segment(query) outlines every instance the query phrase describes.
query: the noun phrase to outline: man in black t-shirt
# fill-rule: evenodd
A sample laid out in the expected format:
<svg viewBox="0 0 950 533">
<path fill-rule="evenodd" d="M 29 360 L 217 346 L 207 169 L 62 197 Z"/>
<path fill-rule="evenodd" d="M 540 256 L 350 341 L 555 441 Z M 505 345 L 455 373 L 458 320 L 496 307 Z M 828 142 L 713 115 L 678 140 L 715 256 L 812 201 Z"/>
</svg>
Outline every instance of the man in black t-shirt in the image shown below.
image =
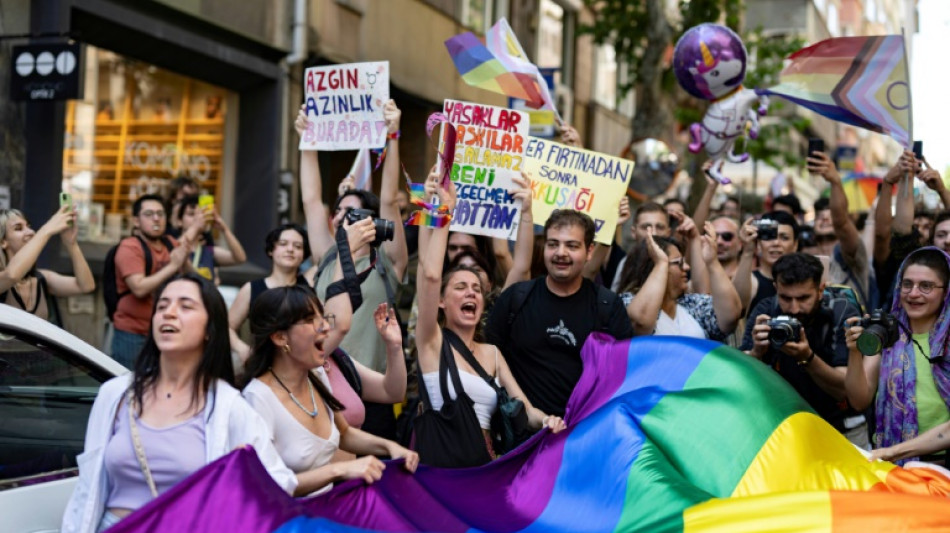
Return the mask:
<svg viewBox="0 0 950 533">
<path fill-rule="evenodd" d="M 633 336 L 632 326 L 619 297 L 583 277 L 583 270 L 593 251 L 594 223 L 587 215 L 571 210 L 559 210 L 552 213 L 545 225 L 544 261 L 547 274 L 534 280 L 519 283 L 509 288 L 499 296 L 489 316 L 486 329 L 487 340 L 502 351 L 515 378 L 531 403 L 543 412 L 564 417 L 566 404 L 582 372 L 581 349 L 591 331 L 601 331 L 621 340 Z"/>
</svg>

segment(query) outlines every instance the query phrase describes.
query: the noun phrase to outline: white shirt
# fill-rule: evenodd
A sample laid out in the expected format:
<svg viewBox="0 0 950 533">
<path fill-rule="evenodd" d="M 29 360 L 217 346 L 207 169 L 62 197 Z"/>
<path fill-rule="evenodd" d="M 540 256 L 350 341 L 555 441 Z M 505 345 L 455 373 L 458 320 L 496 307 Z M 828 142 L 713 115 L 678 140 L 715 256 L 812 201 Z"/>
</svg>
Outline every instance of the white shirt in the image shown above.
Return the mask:
<svg viewBox="0 0 950 533">
<path fill-rule="evenodd" d="M 690 337 L 707 339 L 706 333 L 696 319 L 691 316 L 686 308 L 677 303 L 674 319 L 661 310 L 655 326 L 654 335 L 669 335 Z"/>
<path fill-rule="evenodd" d="M 111 436 L 118 407 L 131 383 L 132 373 L 111 379 L 102 385 L 94 403 L 89 418 L 83 452 L 76 458 L 79 469 L 79 478 L 64 514 L 62 531 L 68 533 L 74 532 L 95 533 L 105 509 L 105 502 L 109 489 L 104 463 L 105 448 Z M 262 419 L 241 396 L 239 392 L 222 380 L 217 380 L 215 392 L 209 392 L 202 415 L 205 420 L 205 455 L 208 463 L 233 451 L 235 447 L 247 444 L 252 445 L 268 473 L 288 494 L 292 494 L 297 484 L 296 476 L 284 465 L 266 433 Z"/>
<path fill-rule="evenodd" d="M 487 430 L 491 428 L 491 417 L 497 406 L 497 392 L 481 377 L 459 369 L 460 382 L 464 391 L 471 400 L 481 428 Z M 441 409 L 444 403 L 439 380 L 439 371 L 422 374 L 423 380 L 432 405 L 432 409 L 437 411 Z M 457 398 L 451 374 L 446 377 L 449 396 L 453 399 Z M 495 368 L 498 369 L 498 351 L 496 346 L 495 351 Z M 498 381 L 496 376 L 496 385 Z"/>
<path fill-rule="evenodd" d="M 339 447 L 340 433 L 330 413 L 331 429 L 329 436 L 325 439 L 321 438 L 302 425 L 293 416 L 283 405 L 270 387 L 256 378 L 249 382 L 243 393 L 245 398 L 264 420 L 275 447 L 286 465 L 296 473 L 307 471 L 328 464 Z M 319 409 L 328 409 L 326 402 L 321 402 L 317 394 Z M 329 490 L 328 486 L 322 490 Z"/>
</svg>

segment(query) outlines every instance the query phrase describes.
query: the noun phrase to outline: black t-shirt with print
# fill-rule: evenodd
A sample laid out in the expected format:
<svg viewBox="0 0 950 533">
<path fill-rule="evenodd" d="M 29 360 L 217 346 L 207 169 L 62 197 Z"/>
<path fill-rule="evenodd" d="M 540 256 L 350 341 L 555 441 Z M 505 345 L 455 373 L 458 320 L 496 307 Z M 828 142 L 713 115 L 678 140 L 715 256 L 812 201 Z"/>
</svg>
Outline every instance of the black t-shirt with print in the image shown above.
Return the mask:
<svg viewBox="0 0 950 533">
<path fill-rule="evenodd" d="M 633 337 L 632 327 L 619 297 L 612 294 L 607 304 L 610 308 L 609 312 L 598 312 L 598 290 L 592 282 L 585 280 L 578 292 L 566 297 L 557 296 L 548 289 L 545 279 L 525 282 L 535 284 L 510 325 L 513 287 L 502 293 L 496 302 L 488 319 L 486 335 L 489 342 L 499 347 L 519 385 L 533 405 L 547 414 L 563 416 L 567 402 L 582 373 L 581 349 L 591 331 L 603 331 L 619 339 Z M 611 317 L 608 324 L 597 324 L 599 315 Z"/>
</svg>

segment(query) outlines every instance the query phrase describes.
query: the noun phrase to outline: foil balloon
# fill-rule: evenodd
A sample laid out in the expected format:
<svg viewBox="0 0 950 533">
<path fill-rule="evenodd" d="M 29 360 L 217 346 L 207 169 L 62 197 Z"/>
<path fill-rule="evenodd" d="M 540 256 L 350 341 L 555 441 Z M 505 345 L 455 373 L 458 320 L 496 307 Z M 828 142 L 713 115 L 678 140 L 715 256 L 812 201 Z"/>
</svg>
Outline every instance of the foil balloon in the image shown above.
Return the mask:
<svg viewBox="0 0 950 533">
<path fill-rule="evenodd" d="M 736 140 L 748 132 L 750 138 L 757 138 L 759 130 L 758 118 L 767 112 L 768 98 L 742 86 L 746 69 L 746 50 L 739 36 L 727 27 L 707 23 L 690 28 L 676 44 L 673 61 L 674 72 L 681 86 L 693 96 L 712 101 L 702 121 L 691 125 L 689 150 L 695 154 L 704 149 L 713 163 L 708 172 L 712 177 L 724 184 L 731 181 L 722 174 L 722 166 L 726 160 L 737 163 L 746 161 L 750 155 L 746 153 L 736 155 L 733 150 Z"/>
</svg>

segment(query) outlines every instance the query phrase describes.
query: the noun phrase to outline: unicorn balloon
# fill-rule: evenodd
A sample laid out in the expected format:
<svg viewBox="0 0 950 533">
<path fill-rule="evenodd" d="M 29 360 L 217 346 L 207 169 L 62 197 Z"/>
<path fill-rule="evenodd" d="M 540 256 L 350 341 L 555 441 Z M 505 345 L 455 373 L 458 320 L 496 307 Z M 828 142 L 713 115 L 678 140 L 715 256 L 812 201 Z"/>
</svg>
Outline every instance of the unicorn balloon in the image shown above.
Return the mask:
<svg viewBox="0 0 950 533">
<path fill-rule="evenodd" d="M 713 163 L 709 171 L 710 176 L 725 184 L 731 181 L 721 173 L 723 164 L 727 159 L 731 162 L 744 162 L 750 156 L 746 153 L 736 155 L 733 151 L 736 140 L 747 132 L 750 138 L 757 138 L 759 129 L 758 117 L 767 113 L 768 97 L 757 95 L 754 90 L 742 88 L 746 65 L 746 51 L 740 38 L 730 29 L 720 25 L 707 23 L 693 27 L 680 38 L 674 50 L 674 72 L 681 86 L 692 95 L 712 102 L 701 123 L 695 123 L 690 126 L 691 142 L 688 147 L 691 152 L 697 153 L 704 148 Z"/>
</svg>

